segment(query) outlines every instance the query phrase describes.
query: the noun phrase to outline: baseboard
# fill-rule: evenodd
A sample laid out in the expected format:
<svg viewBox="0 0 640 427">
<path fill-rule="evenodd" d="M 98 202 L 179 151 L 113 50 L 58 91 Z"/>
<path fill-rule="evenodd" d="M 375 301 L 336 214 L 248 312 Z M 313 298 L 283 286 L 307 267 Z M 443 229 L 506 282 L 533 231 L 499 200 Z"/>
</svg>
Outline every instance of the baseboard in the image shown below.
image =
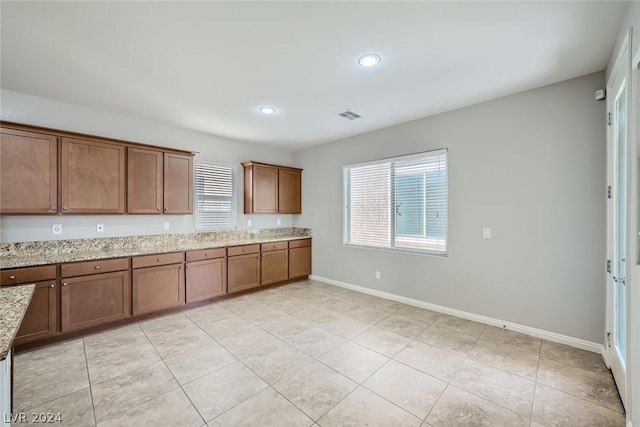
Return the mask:
<svg viewBox="0 0 640 427">
<path fill-rule="evenodd" d="M 630 419 L 627 423 L 627 427 L 633 427 L 632 422 Z"/>
<path fill-rule="evenodd" d="M 501 320 L 430 303 L 364 287 L 343 282 L 316 275 L 310 275 L 309 279 L 344 288 L 386 299 L 450 315 L 517 332 L 554 342 L 563 344 L 604 355 L 604 345 L 573 337 Z"/>
</svg>

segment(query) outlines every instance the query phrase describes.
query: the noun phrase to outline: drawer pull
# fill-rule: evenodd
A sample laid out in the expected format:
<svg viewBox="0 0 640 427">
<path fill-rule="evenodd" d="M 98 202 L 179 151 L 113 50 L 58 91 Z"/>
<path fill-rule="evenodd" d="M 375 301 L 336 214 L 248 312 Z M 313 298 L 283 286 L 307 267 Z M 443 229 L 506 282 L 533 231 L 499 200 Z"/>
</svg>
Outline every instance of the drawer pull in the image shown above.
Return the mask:
<svg viewBox="0 0 640 427">
<path fill-rule="evenodd" d="M 242 252 L 246 252 L 246 249 L 242 249 Z"/>
<path fill-rule="evenodd" d="M 8 278 L 12 280 L 16 279 L 16 276 L 15 275 L 12 275 Z"/>
<path fill-rule="evenodd" d="M 98 269 L 100 269 L 100 267 L 101 266 L 97 265 L 93 268 Z"/>
<path fill-rule="evenodd" d="M 208 253 L 204 252 L 206 253 L 203 255 L 208 256 Z"/>
<path fill-rule="evenodd" d="M 179 266 L 178 269 L 183 269 L 183 266 Z"/>
<path fill-rule="evenodd" d="M 55 284 L 51 284 L 50 287 L 53 288 L 55 287 Z"/>
<path fill-rule="evenodd" d="M 161 262 L 161 258 L 158 258 L 157 261 L 160 262 Z"/>
<path fill-rule="evenodd" d="M 63 282 L 63 286 L 65 286 L 65 287 L 69 285 L 65 282 Z"/>
</svg>

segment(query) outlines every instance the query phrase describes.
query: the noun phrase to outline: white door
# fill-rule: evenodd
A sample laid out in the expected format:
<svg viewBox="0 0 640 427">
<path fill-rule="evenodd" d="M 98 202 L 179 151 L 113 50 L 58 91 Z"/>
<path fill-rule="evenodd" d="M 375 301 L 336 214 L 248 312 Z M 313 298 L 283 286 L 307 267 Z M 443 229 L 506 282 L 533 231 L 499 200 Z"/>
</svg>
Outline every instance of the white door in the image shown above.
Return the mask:
<svg viewBox="0 0 640 427">
<path fill-rule="evenodd" d="M 606 361 L 611 369 L 624 405 L 626 406 L 627 394 L 627 287 L 626 283 L 627 271 L 627 233 L 628 187 L 628 129 L 629 83 L 628 72 L 630 63 L 629 59 L 628 38 L 626 38 L 619 52 L 607 86 L 608 131 L 607 136 L 608 154 L 607 158 L 609 187 L 608 220 L 608 257 L 610 264 L 607 287 L 607 318 Z"/>
</svg>

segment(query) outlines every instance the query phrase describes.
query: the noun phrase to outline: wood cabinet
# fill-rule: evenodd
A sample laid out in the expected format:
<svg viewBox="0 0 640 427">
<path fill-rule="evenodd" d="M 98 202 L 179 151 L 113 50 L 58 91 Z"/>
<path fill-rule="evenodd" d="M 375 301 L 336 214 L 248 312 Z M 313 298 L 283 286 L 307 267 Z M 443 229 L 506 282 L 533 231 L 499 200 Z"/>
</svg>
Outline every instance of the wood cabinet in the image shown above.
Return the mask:
<svg viewBox="0 0 640 427">
<path fill-rule="evenodd" d="M 192 156 L 169 153 L 164 153 L 164 213 L 173 214 L 189 214 L 193 213 L 193 160 Z"/>
<path fill-rule="evenodd" d="M 297 214 L 301 213 L 301 179 L 302 169 L 267 164 L 251 161 L 243 162 L 244 172 L 244 214 L 261 213 L 276 213 Z"/>
<path fill-rule="evenodd" d="M 301 239 L 299 240 L 295 240 L 289 241 L 289 277 L 290 279 L 308 276 L 311 272 L 311 239 Z"/>
<path fill-rule="evenodd" d="M 227 261 L 225 256 L 220 258 L 207 259 L 199 261 L 190 262 L 186 264 L 186 302 L 189 303 L 213 298 L 218 296 L 223 295 L 227 292 Z"/>
<path fill-rule="evenodd" d="M 278 242 L 263 244 L 261 246 L 261 285 L 265 285 L 279 282 L 287 280 L 289 276 L 288 271 L 288 243 L 284 241 L 282 242 Z"/>
<path fill-rule="evenodd" d="M 227 268 L 228 274 L 228 293 L 231 293 L 253 288 L 260 286 L 261 270 L 260 245 L 245 245 L 228 248 Z"/>
<path fill-rule="evenodd" d="M 61 191 L 62 213 L 90 213 L 94 214 L 125 213 L 125 146 L 86 140 L 70 138 L 61 138 Z"/>
<path fill-rule="evenodd" d="M 163 151 L 150 150 L 131 147 L 127 148 L 127 212 L 138 214 L 158 214 L 162 213 L 164 204 L 163 193 L 163 166 L 164 168 Z"/>
<path fill-rule="evenodd" d="M 134 257 L 132 261 L 133 268 L 132 275 L 133 286 L 132 301 L 133 314 L 137 315 L 179 306 L 185 304 L 185 289 L 184 258 L 184 253 L 179 253 Z M 162 264 L 164 258 L 168 263 L 180 259 L 180 263 L 175 263 L 150 267 L 136 268 L 138 266 L 148 265 L 153 259 L 160 260 L 155 262 Z"/>
<path fill-rule="evenodd" d="M 129 270 L 62 279 L 61 294 L 61 332 L 67 332 L 85 328 L 129 317 L 131 313 L 130 309 L 131 293 Z"/>
<path fill-rule="evenodd" d="M 15 344 L 21 344 L 49 337 L 57 333 L 57 290 L 56 279 L 35 283 L 35 290 L 20 327 L 16 335 Z"/>
<path fill-rule="evenodd" d="M 0 213 L 9 214 L 14 213 L 37 214 L 57 213 L 57 137 L 52 135 L 2 128 L 0 132 Z"/>
</svg>

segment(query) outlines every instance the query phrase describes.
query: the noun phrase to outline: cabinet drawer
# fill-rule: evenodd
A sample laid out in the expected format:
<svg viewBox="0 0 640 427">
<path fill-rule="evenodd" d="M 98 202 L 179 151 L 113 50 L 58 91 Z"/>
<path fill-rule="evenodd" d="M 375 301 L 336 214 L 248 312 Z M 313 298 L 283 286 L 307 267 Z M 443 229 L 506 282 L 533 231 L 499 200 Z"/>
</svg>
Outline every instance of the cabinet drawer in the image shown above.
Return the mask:
<svg viewBox="0 0 640 427">
<path fill-rule="evenodd" d="M 187 262 L 203 260 L 221 258 L 226 256 L 225 248 L 217 248 L 213 249 L 209 249 L 193 251 L 186 252 L 186 260 Z"/>
<path fill-rule="evenodd" d="M 293 240 L 289 241 L 289 248 L 291 248 L 306 247 L 311 246 L 311 239 L 301 239 L 297 240 Z"/>
<path fill-rule="evenodd" d="M 254 244 L 252 245 L 248 245 L 229 247 L 228 250 L 228 256 L 232 256 L 256 253 L 260 252 L 260 244 Z"/>
<path fill-rule="evenodd" d="M 120 258 L 118 259 L 109 259 L 62 264 L 61 269 L 61 277 L 71 277 L 110 272 L 126 270 L 129 268 L 129 258 Z"/>
<path fill-rule="evenodd" d="M 9 285 L 42 281 L 56 278 L 56 265 L 49 265 L 47 266 L 42 266 L 21 268 L 4 270 L 0 272 L 0 283 L 3 285 Z"/>
<path fill-rule="evenodd" d="M 281 242 L 277 242 L 265 243 L 261 245 L 261 251 L 269 251 L 287 249 L 288 247 L 288 243 L 287 241 L 283 241 Z"/>
<path fill-rule="evenodd" d="M 184 262 L 184 252 L 177 252 L 173 253 L 167 253 L 143 256 L 132 257 L 132 268 L 139 268 L 152 266 L 173 264 L 180 263 Z"/>
</svg>

